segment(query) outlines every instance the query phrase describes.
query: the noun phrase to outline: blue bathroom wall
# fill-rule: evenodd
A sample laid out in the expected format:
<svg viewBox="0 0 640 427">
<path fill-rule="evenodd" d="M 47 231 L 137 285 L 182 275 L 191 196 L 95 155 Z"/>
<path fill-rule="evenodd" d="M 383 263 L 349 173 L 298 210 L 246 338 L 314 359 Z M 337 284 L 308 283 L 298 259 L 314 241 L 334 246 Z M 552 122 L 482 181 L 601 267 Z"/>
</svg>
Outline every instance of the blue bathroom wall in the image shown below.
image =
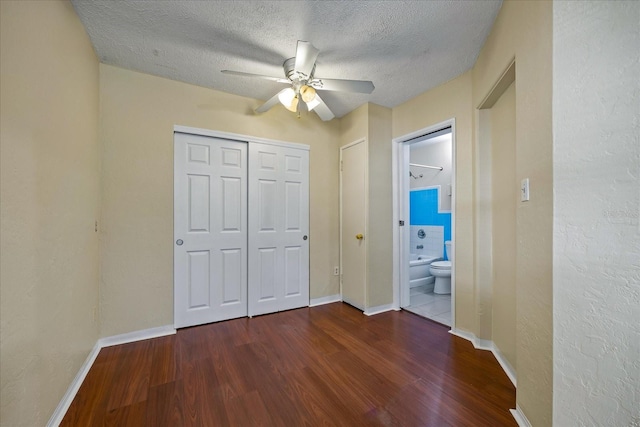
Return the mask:
<svg viewBox="0 0 640 427">
<path fill-rule="evenodd" d="M 410 225 L 423 225 L 444 226 L 444 241 L 451 240 L 451 213 L 438 213 L 439 188 L 431 188 L 433 189 L 410 190 Z"/>
</svg>

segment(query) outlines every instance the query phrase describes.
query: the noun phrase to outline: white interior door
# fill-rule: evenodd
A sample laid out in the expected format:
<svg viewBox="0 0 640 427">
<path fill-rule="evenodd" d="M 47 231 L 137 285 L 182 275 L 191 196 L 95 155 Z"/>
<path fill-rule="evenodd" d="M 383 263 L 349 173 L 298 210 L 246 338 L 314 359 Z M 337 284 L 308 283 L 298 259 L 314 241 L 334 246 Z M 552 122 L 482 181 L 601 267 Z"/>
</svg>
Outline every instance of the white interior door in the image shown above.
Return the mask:
<svg viewBox="0 0 640 427">
<path fill-rule="evenodd" d="M 342 300 L 362 310 L 366 310 L 366 234 L 367 154 L 366 141 L 360 141 L 341 148 L 341 266 Z"/>
<path fill-rule="evenodd" d="M 240 317 L 247 316 L 247 143 L 190 134 L 174 133 L 174 319 L 176 327 L 183 327 Z"/>
<path fill-rule="evenodd" d="M 309 151 L 288 146 L 249 142 L 249 198 L 249 302 L 248 315 L 252 316 L 306 306 L 309 304 L 309 186 L 308 181 Z"/>
</svg>

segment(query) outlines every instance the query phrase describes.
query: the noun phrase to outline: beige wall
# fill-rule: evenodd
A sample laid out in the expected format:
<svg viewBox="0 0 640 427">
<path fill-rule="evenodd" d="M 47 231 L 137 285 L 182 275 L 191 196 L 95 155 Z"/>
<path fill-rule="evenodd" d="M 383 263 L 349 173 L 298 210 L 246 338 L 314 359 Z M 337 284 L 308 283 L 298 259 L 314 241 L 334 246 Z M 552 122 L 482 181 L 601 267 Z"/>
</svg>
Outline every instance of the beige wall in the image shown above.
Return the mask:
<svg viewBox="0 0 640 427">
<path fill-rule="evenodd" d="M 516 256 L 517 251 L 516 240 L 516 203 L 519 198 L 519 188 L 516 182 L 515 119 L 515 85 L 513 82 L 490 110 L 492 165 L 492 237 L 493 263 L 492 286 L 492 340 L 514 370 L 516 366 Z"/>
<path fill-rule="evenodd" d="M 368 109 L 368 147 L 369 201 L 367 259 L 367 307 L 371 308 L 391 304 L 393 300 L 393 290 L 392 269 L 393 265 L 392 228 L 392 208 L 391 139 L 391 109 L 370 103 Z"/>
<path fill-rule="evenodd" d="M 104 225 L 101 244 L 102 262 L 101 292 L 102 336 L 109 336 L 173 323 L 173 125 L 181 125 L 261 137 L 310 145 L 310 295 L 315 298 L 339 293 L 338 277 L 331 273 L 339 261 L 338 242 L 339 234 L 338 211 L 338 121 L 323 123 L 312 113 L 299 119 L 285 109 L 277 107 L 262 115 L 255 115 L 252 110 L 260 105 L 259 101 L 101 64 L 100 69 L 101 118 L 103 219 Z"/>
<path fill-rule="evenodd" d="M 481 230 L 474 230 L 477 212 L 474 211 L 475 197 L 474 167 L 479 156 L 475 126 L 481 114 L 477 109 L 515 57 L 516 63 L 515 109 L 516 113 L 515 184 L 528 177 L 531 185 L 531 201 L 524 204 L 518 202 L 515 217 L 517 242 L 516 255 L 516 336 L 515 349 L 518 377 L 517 403 L 532 424 L 542 426 L 551 424 L 552 382 L 552 300 L 551 296 L 552 282 L 552 155 L 551 122 L 551 2 L 543 1 L 518 2 L 507 0 L 503 4 L 497 19 L 472 71 L 433 89 L 393 109 L 393 137 L 398 137 L 453 117 L 456 121 L 456 202 L 455 259 L 456 295 L 456 327 L 487 339 L 492 339 L 491 301 L 482 296 L 475 274 L 480 253 L 474 253 L 478 236 L 485 237 Z"/>
<path fill-rule="evenodd" d="M 0 424 L 4 426 L 44 426 L 99 337 L 98 311 L 98 238 L 93 226 L 99 214 L 98 83 L 98 63 L 89 40 L 70 3 L 57 1 L 39 2 L 1 1 L 0 6 L 0 178 L 1 186 L 0 269 L 1 367 Z"/>
<path fill-rule="evenodd" d="M 341 147 L 351 143 L 368 137 L 368 122 L 369 108 L 370 104 L 366 103 L 359 107 L 353 111 L 339 119 L 340 131 L 339 135 Z"/>
<path fill-rule="evenodd" d="M 339 260 L 338 158 L 340 146 L 367 137 L 379 177 L 371 170 L 370 200 L 383 208 L 374 222 L 383 226 L 370 260 L 379 260 L 380 279 L 368 295 L 370 307 L 391 302 L 391 207 L 384 211 L 385 202 L 390 200 L 390 149 L 383 142 L 451 118 L 456 118 L 455 233 L 456 327 L 483 336 L 476 278 L 474 172 L 477 142 L 474 138 L 474 111 L 515 56 L 517 62 L 515 181 L 528 177 L 531 182 L 531 201 L 516 207 L 516 267 L 518 403 L 533 425 L 551 425 L 551 305 L 552 178 L 551 123 L 551 2 L 505 2 L 474 69 L 391 110 L 367 103 L 341 120 L 323 123 L 313 115 L 298 120 L 278 106 L 260 117 L 252 114 L 259 101 L 108 66 L 98 65 L 87 37 L 69 2 L 1 2 L 1 212 L 2 425 L 36 425 L 45 423 L 97 338 L 173 323 L 172 270 L 173 126 L 177 124 L 309 144 L 311 148 L 310 176 L 311 204 L 311 298 L 339 293 L 339 284 L 331 269 Z M 99 247 L 92 225 L 101 211 Z M 100 266 L 100 293 L 96 283 Z"/>
<path fill-rule="evenodd" d="M 340 147 L 364 138 L 367 144 L 368 162 L 368 193 L 367 197 L 368 203 L 366 239 L 367 274 L 365 288 L 365 300 L 364 304 L 366 309 L 392 304 L 393 300 L 393 266 L 392 225 L 392 188 L 391 165 L 391 109 L 368 102 L 340 119 Z"/>
<path fill-rule="evenodd" d="M 397 138 L 410 133 L 436 124 L 452 118 L 455 118 L 455 157 L 456 179 L 454 191 L 455 195 L 455 267 L 456 317 L 456 328 L 476 333 L 476 321 L 474 275 L 474 252 L 473 248 L 474 238 L 474 165 L 472 133 L 473 128 L 471 72 L 468 72 L 450 81 L 416 97 L 392 110 L 393 138 Z"/>
<path fill-rule="evenodd" d="M 588 2 L 554 1 L 553 8 L 553 107 L 554 218 L 553 249 L 554 314 L 553 425 L 558 426 L 634 426 L 640 423 L 640 149 L 638 119 L 640 115 L 640 62 L 638 58 L 640 43 L 640 2 L 592 1 Z"/>
<path fill-rule="evenodd" d="M 517 403 L 533 426 L 551 425 L 552 389 L 552 220 L 553 216 L 551 103 L 552 83 L 551 67 L 552 61 L 552 3 L 547 1 L 508 1 L 504 2 L 498 17 L 473 69 L 473 105 L 477 108 L 515 56 L 516 63 L 516 183 L 525 178 L 530 178 L 531 200 L 525 203 L 517 202 L 516 221 L 517 250 L 516 261 L 516 298 L 517 304 L 516 343 L 518 383 Z"/>
</svg>

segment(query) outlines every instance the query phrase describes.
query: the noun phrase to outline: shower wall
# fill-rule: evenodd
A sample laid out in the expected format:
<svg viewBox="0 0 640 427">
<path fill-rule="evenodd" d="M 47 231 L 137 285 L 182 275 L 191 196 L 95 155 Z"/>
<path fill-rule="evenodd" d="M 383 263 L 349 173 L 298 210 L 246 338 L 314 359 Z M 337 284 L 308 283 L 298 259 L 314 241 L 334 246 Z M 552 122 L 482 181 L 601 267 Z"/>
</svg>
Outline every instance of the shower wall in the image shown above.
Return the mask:
<svg viewBox="0 0 640 427">
<path fill-rule="evenodd" d="M 440 198 L 440 211 L 451 211 L 451 205 L 450 189 L 452 176 L 452 151 L 451 134 L 434 138 L 439 142 L 430 142 L 429 140 L 415 144 L 410 147 L 410 163 L 415 163 L 427 165 L 439 166 L 443 167 L 443 171 L 412 166 L 409 168 L 415 176 L 423 176 L 417 179 L 410 178 L 410 189 L 430 187 L 439 185 L 441 187 Z"/>
<path fill-rule="evenodd" d="M 452 160 L 452 146 L 451 133 L 410 145 L 410 163 L 442 167 L 442 170 L 433 169 L 411 166 L 410 170 L 416 178 L 410 178 L 410 224 L 412 231 L 411 235 L 414 239 L 414 229 L 424 228 L 424 230 L 435 229 L 443 229 L 444 241 L 439 242 L 444 256 L 444 242 L 451 239 L 451 198 Z M 411 250 L 414 254 L 416 250 L 413 241 Z"/>
<path fill-rule="evenodd" d="M 418 189 L 410 190 L 410 225 L 412 230 L 421 226 L 426 228 L 430 226 L 439 226 L 443 228 L 444 232 L 444 241 L 451 240 L 451 213 L 438 210 L 440 187 L 434 187 L 436 188 Z M 442 242 L 442 254 L 444 254 L 444 242 Z M 410 249 L 415 253 L 414 248 Z"/>
<path fill-rule="evenodd" d="M 410 253 L 428 257 L 444 257 L 443 246 L 444 248 L 444 227 L 440 226 L 416 225 L 410 225 Z"/>
</svg>

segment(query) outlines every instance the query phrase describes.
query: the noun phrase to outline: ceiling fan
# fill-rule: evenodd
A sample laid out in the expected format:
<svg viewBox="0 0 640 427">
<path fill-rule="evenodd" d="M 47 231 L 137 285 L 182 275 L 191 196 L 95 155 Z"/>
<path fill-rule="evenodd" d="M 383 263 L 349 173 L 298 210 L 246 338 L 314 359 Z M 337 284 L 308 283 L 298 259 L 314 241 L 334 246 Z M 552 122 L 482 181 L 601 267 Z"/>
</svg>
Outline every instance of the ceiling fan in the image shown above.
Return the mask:
<svg viewBox="0 0 640 427">
<path fill-rule="evenodd" d="M 297 41 L 296 57 L 285 60 L 283 64 L 284 73 L 286 78 L 282 78 L 228 70 L 224 70 L 220 72 L 227 74 L 247 77 L 258 78 L 287 84 L 291 86 L 283 89 L 255 110 L 259 113 L 266 112 L 279 102 L 292 112 L 297 112 L 299 117 L 300 108 L 303 104 L 308 111 L 314 111 L 324 122 L 333 119 L 334 115 L 315 90 L 341 91 L 371 94 L 375 87 L 371 81 L 332 79 L 319 78 L 314 75 L 317 57 L 320 51 L 307 41 Z"/>
</svg>

